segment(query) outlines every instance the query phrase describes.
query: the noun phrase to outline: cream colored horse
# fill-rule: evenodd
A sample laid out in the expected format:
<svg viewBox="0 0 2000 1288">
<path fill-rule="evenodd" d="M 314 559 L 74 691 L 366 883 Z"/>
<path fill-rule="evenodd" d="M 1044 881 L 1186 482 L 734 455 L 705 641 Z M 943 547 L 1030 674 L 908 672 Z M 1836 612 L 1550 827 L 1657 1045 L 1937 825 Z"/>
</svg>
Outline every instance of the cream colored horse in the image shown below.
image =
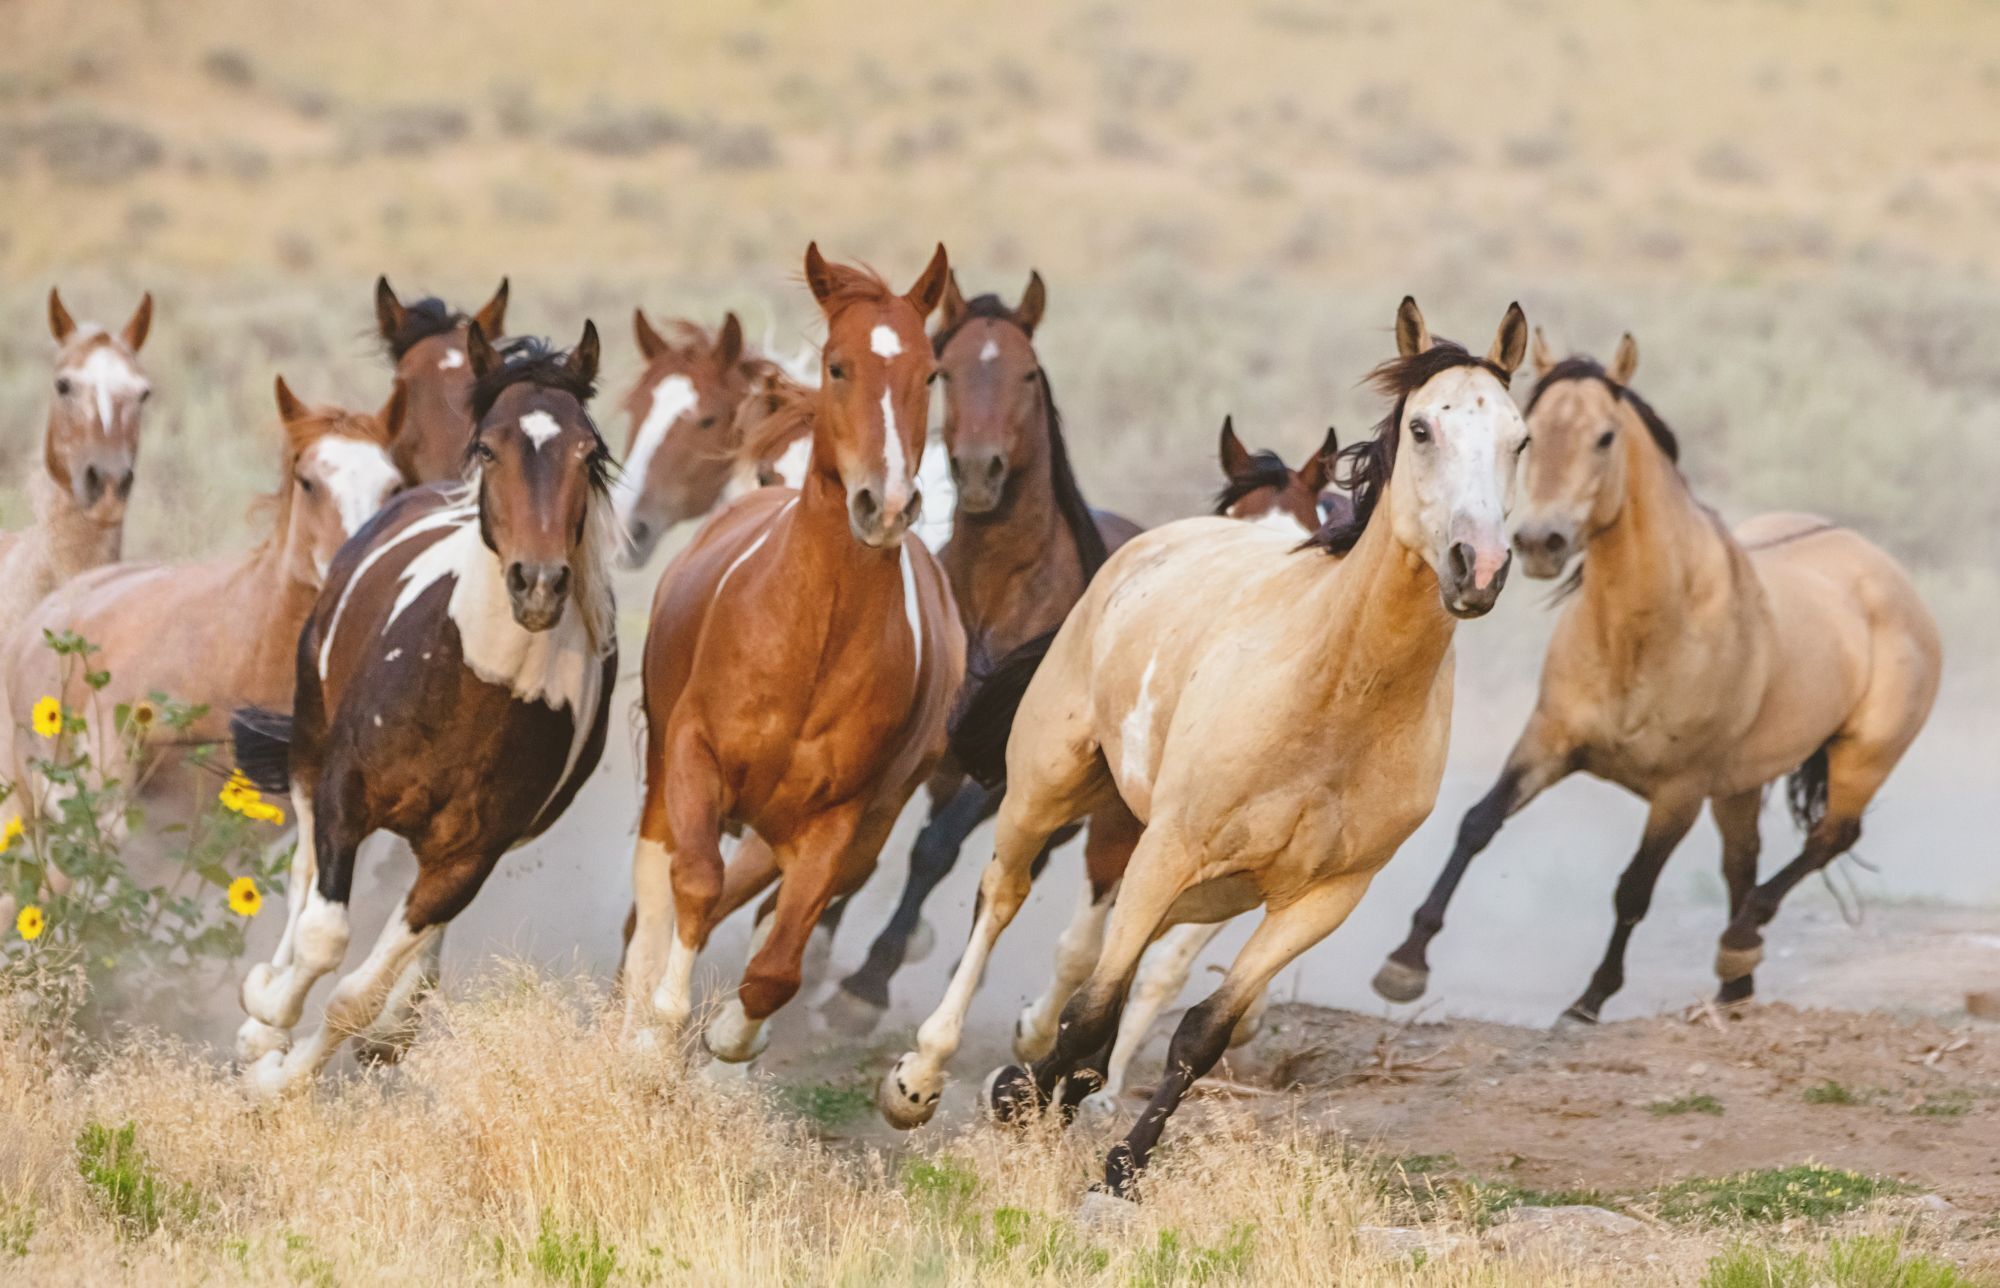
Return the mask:
<svg viewBox="0 0 2000 1288">
<path fill-rule="evenodd" d="M 1032 860 L 1055 830 L 1117 798 L 1145 825 L 1118 890 L 1102 945 L 1064 945 L 1094 964 L 1063 1010 L 1053 1050 L 1029 1070 L 1010 1065 L 994 1073 L 985 1098 L 997 1116 L 1011 1119 L 1056 1099 L 1067 1109 L 1095 1087 L 1141 955 L 1165 926 L 1223 920 L 1262 905 L 1267 913 L 1213 995 L 1187 1012 L 1171 1041 L 1166 1078 L 1107 1163 L 1105 1188 L 1127 1196 L 1171 1113 L 1276 974 L 1345 920 L 1377 872 L 1430 811 L 1442 775 L 1451 708 L 1455 619 L 1483 615 L 1497 599 L 1509 559 L 1503 522 L 1526 429 L 1506 389 L 1529 339 L 1519 307 L 1511 307 L 1486 358 L 1432 338 L 1414 301 L 1405 300 L 1397 318 L 1398 357 L 1377 369 L 1374 382 L 1395 404 L 1374 438 L 1343 453 L 1358 508 L 1352 523 L 1328 527 L 1308 546 L 1240 521 L 1198 517 L 1135 537 L 1096 576 L 1023 694 L 1005 751 L 1007 789 L 970 943 L 940 1007 L 882 1081 L 877 1100 L 891 1123 L 910 1127 L 931 1117 L 971 998 L 995 941 L 1028 893 Z M 969 770 L 981 766 L 982 748 L 958 747 Z M 971 709 L 960 729 L 988 727 Z"/>
<path fill-rule="evenodd" d="M 83 571 L 118 560 L 122 547 L 122 531 L 137 450 L 142 407 L 151 389 L 137 356 L 149 332 L 153 302 L 147 293 L 121 332 L 113 333 L 96 324 L 75 322 L 53 288 L 48 299 L 49 326 L 57 345 L 51 400 L 38 467 L 31 471 L 28 487 L 35 520 L 26 530 L 0 534 L 0 630 L 12 626 L 52 590 Z"/>
<path fill-rule="evenodd" d="M 1695 498 L 1676 465 L 1677 443 L 1657 414 L 1629 388 L 1639 353 L 1626 335 L 1608 369 L 1585 357 L 1556 362 L 1538 333 L 1533 357 L 1541 379 L 1527 414 L 1532 439 L 1514 542 L 1528 575 L 1551 579 L 1587 550 L 1579 591 L 1558 622 L 1544 662 L 1539 702 L 1492 790 L 1465 816 L 1453 854 L 1409 934 L 1375 978 L 1376 991 L 1396 1002 L 1421 996 L 1428 979 L 1426 953 L 1463 871 L 1511 814 L 1578 769 L 1628 788 L 1651 805 L 1640 846 L 1615 888 L 1615 925 L 1605 957 L 1566 1017 L 1591 1022 L 1623 982 L 1625 949 L 1667 858 L 1708 802 L 1720 834 L 1732 917 L 1716 962 L 1724 1003 L 1750 998 L 1763 927 L 1793 885 L 1853 846 L 1863 811 L 1924 723 L 1939 685 L 1939 631 L 1907 576 L 1891 557 L 1848 529 L 1808 515 L 1769 513 L 1730 530 Z M 1808 832 L 1801 855 L 1759 886 L 1759 809 L 1768 783 L 1790 773 L 1794 813 Z"/>
</svg>

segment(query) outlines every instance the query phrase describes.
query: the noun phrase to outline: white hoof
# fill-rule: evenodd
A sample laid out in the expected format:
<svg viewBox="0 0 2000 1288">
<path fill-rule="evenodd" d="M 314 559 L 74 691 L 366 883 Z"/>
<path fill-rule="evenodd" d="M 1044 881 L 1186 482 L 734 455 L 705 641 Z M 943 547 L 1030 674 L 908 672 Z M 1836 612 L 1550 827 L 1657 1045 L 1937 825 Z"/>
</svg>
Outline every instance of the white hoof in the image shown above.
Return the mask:
<svg viewBox="0 0 2000 1288">
<path fill-rule="evenodd" d="M 703 1034 L 703 1044 L 717 1060 L 740 1064 L 754 1059 L 767 1048 L 770 1038 L 768 1024 L 750 1020 L 738 999 L 732 998 L 715 1012 Z"/>
<path fill-rule="evenodd" d="M 294 1088 L 286 1068 L 286 1053 L 271 1050 L 246 1067 L 243 1072 L 243 1086 L 253 1100 L 262 1103 L 270 1103 L 283 1097 Z"/>
<path fill-rule="evenodd" d="M 1138 1215 L 1139 1207 L 1134 1201 L 1116 1196 L 1104 1190 L 1094 1189 L 1086 1192 L 1078 1206 L 1076 1221 L 1082 1229 L 1113 1234 L 1129 1228 Z"/>
<path fill-rule="evenodd" d="M 1016 1061 L 1024 1065 L 1032 1064 L 1046 1057 L 1053 1048 L 1055 1036 L 1054 1032 L 1044 1032 L 1037 1028 L 1034 1022 L 1038 1007 L 1030 1003 L 1018 1016 L 1014 1028 L 1012 1048 Z"/>
<path fill-rule="evenodd" d="M 913 965 L 925 961 L 934 952 L 937 941 L 937 934 L 927 919 L 920 919 L 918 924 L 905 945 L 904 965 Z"/>
<path fill-rule="evenodd" d="M 255 1064 L 268 1054 L 277 1053 L 281 1055 L 289 1050 L 291 1043 L 290 1031 L 269 1025 L 253 1017 L 245 1020 L 239 1028 L 236 1040 L 237 1059 L 246 1066 Z"/>
<path fill-rule="evenodd" d="M 877 1090 L 878 1111 L 890 1125 L 902 1130 L 909 1130 L 927 1123 L 934 1115 L 941 1094 L 943 1079 L 941 1072 L 922 1068 L 917 1053 L 905 1053 L 885 1074 Z"/>
<path fill-rule="evenodd" d="M 1077 1106 L 1078 1119 L 1091 1126 L 1107 1124 L 1119 1116 L 1121 1108 L 1119 1098 L 1111 1092 L 1101 1091 L 1086 1096 Z"/>
</svg>

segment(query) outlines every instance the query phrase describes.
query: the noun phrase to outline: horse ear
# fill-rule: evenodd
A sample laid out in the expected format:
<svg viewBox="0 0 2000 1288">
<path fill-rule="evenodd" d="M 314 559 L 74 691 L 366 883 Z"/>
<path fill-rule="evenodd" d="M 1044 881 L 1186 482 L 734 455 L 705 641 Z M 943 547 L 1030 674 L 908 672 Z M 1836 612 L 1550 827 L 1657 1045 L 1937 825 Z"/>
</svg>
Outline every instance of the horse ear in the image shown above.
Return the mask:
<svg viewBox="0 0 2000 1288">
<path fill-rule="evenodd" d="M 1531 354 L 1531 359 L 1537 378 L 1544 378 L 1557 365 L 1557 360 L 1541 326 L 1536 326 L 1533 331 Z"/>
<path fill-rule="evenodd" d="M 58 290 L 52 286 L 48 299 L 48 313 L 50 329 L 53 337 L 59 343 L 66 341 L 76 328 L 76 324 L 60 299 Z"/>
<path fill-rule="evenodd" d="M 742 356 L 743 346 L 743 334 L 740 320 L 734 312 L 730 311 L 726 315 L 716 341 L 715 356 L 720 366 L 726 370 L 735 366 Z"/>
<path fill-rule="evenodd" d="M 1432 348 L 1432 339 L 1422 314 L 1414 298 L 1406 295 L 1398 309 L 1395 329 L 1399 355 L 1408 358 Z"/>
<path fill-rule="evenodd" d="M 1526 354 L 1529 330 L 1525 315 L 1517 302 L 1510 304 L 1487 356 L 1488 361 L 1510 375 L 1519 367 Z"/>
<path fill-rule="evenodd" d="M 379 335 L 385 340 L 391 340 L 400 331 L 405 315 L 405 311 L 385 276 L 379 274 L 375 289 L 375 305 Z"/>
<path fill-rule="evenodd" d="M 1221 429 L 1219 457 L 1222 470 L 1226 477 L 1233 480 L 1248 473 L 1251 467 L 1251 458 L 1233 428 L 1233 416 L 1226 416 Z"/>
<path fill-rule="evenodd" d="M 1639 355 L 1634 337 L 1628 332 L 1622 336 L 1616 351 L 1608 373 L 1613 381 L 1622 386 L 1629 385 L 1636 370 Z"/>
<path fill-rule="evenodd" d="M 153 299 L 149 292 L 145 292 L 134 313 L 123 329 L 122 338 L 127 348 L 136 354 L 142 347 L 149 332 L 153 306 Z"/>
<path fill-rule="evenodd" d="M 468 326 L 466 344 L 469 367 L 475 380 L 482 378 L 501 365 L 501 358 L 488 340 L 482 327 L 475 321 Z"/>
<path fill-rule="evenodd" d="M 310 415 L 310 410 L 290 389 L 281 373 L 275 378 L 274 389 L 276 404 L 282 421 L 288 425 L 303 419 Z"/>
<path fill-rule="evenodd" d="M 807 282 L 817 301 L 823 304 L 834 293 L 834 281 L 829 266 L 814 241 L 807 248 L 805 260 L 805 274 Z"/>
<path fill-rule="evenodd" d="M 930 262 L 905 296 L 918 311 L 921 317 L 928 317 L 936 308 L 943 295 L 950 277 L 950 268 L 945 248 L 940 241 Z"/>
<path fill-rule="evenodd" d="M 379 419 L 388 440 L 393 441 L 399 436 L 406 417 L 408 398 L 406 381 L 399 377 L 394 382 L 389 399 L 379 414 Z"/>
<path fill-rule="evenodd" d="M 1329 426 L 1326 437 L 1318 451 L 1304 465 L 1299 473 L 1309 490 L 1316 494 L 1326 488 L 1330 482 L 1339 447 L 1336 427 Z"/>
<path fill-rule="evenodd" d="M 504 276 L 491 299 L 473 316 L 489 338 L 503 336 L 505 332 L 505 316 L 509 297 L 510 283 Z"/>
<path fill-rule="evenodd" d="M 948 275 L 944 294 L 941 304 L 941 330 L 948 330 L 959 323 L 967 311 L 967 302 L 961 291 L 954 268 Z"/>
<path fill-rule="evenodd" d="M 668 348 L 667 343 L 652 326 L 644 313 L 643 308 L 635 308 L 633 317 L 634 333 L 639 350 L 646 361 L 651 362 Z"/>
<path fill-rule="evenodd" d="M 1020 302 L 1014 310 L 1015 321 L 1031 338 L 1043 315 L 1045 307 L 1045 286 L 1037 271 L 1031 269 L 1030 278 Z"/>
<path fill-rule="evenodd" d="M 582 334 L 577 345 L 572 351 L 568 360 L 569 369 L 581 383 L 588 385 L 594 383 L 598 369 L 600 354 L 599 338 L 593 321 L 586 319 Z"/>
</svg>

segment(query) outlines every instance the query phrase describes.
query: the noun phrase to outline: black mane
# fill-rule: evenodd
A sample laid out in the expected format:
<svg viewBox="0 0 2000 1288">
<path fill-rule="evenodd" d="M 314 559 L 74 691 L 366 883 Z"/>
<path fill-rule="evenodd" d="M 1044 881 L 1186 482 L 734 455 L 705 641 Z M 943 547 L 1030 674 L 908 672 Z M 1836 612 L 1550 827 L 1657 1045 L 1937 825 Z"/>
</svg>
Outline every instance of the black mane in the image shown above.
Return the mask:
<svg viewBox="0 0 2000 1288">
<path fill-rule="evenodd" d="M 1289 485 L 1293 472 L 1274 451 L 1262 450 L 1251 455 L 1248 469 L 1241 473 L 1229 475 L 1226 484 L 1215 496 L 1213 513 L 1219 516 L 1226 515 L 1233 506 L 1255 491 L 1268 487 L 1282 492 Z"/>
<path fill-rule="evenodd" d="M 1541 377 L 1527 405 L 1526 414 L 1531 414 L 1545 391 L 1554 384 L 1569 380 L 1593 379 L 1599 381 L 1619 400 L 1631 406 L 1666 457 L 1677 465 L 1679 458 L 1677 437 L 1649 404 L 1634 391 L 1612 379 L 1599 362 L 1586 356 L 1572 356 L 1562 360 Z"/>
<path fill-rule="evenodd" d="M 1347 554 L 1361 537 L 1384 493 L 1395 465 L 1400 425 L 1407 397 L 1444 371 L 1459 367 L 1480 367 L 1494 375 L 1505 389 L 1511 383 L 1508 371 L 1448 340 L 1434 339 L 1431 347 L 1416 354 L 1394 358 L 1375 367 L 1366 380 L 1380 394 L 1395 399 L 1390 410 L 1376 426 L 1374 435 L 1338 451 L 1333 472 L 1335 485 L 1352 494 L 1353 514 L 1328 523 L 1302 544 L 1337 555 Z"/>
<path fill-rule="evenodd" d="M 568 394 L 585 406 L 595 394 L 595 381 L 580 379 L 570 366 L 568 351 L 555 348 L 547 340 L 537 337 L 525 337 L 508 342 L 500 351 L 501 364 L 476 379 L 469 403 L 475 424 L 482 422 L 501 393 L 509 387 L 523 383 Z"/>
<path fill-rule="evenodd" d="M 975 319 L 997 319 L 1012 322 L 1014 318 L 1013 310 L 995 294 L 987 292 L 968 302 L 959 318 L 939 331 L 932 339 L 934 356 L 940 356 L 950 341 L 969 322 Z"/>
<path fill-rule="evenodd" d="M 392 361 L 399 362 L 415 346 L 428 338 L 450 332 L 468 323 L 468 316 L 452 309 L 438 297 L 426 297 L 404 307 L 400 321 L 394 333 L 383 337 Z"/>
<path fill-rule="evenodd" d="M 1048 424 L 1052 489 L 1058 509 L 1076 545 L 1085 583 L 1089 582 L 1108 558 L 1108 551 L 1090 506 L 1084 498 L 1071 467 L 1062 430 L 1062 422 L 1045 369 L 1038 367 L 1037 372 Z"/>
</svg>

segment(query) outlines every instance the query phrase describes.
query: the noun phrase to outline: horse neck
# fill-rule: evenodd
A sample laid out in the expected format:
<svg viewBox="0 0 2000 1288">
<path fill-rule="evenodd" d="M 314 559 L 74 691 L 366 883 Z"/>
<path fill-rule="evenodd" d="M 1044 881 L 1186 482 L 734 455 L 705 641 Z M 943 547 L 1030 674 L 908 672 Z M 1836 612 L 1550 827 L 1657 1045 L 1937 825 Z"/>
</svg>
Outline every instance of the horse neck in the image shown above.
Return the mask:
<svg viewBox="0 0 2000 1288">
<path fill-rule="evenodd" d="M 823 462 L 821 425 L 814 421 L 812 456 L 801 489 L 794 519 L 780 546 L 780 558 L 795 564 L 800 584 L 827 588 L 816 600 L 828 604 L 836 614 L 859 606 L 862 598 L 849 592 L 879 582 L 883 587 L 894 586 L 900 595 L 899 549 L 895 548 L 872 548 L 855 539 L 850 530 L 846 494 L 830 461 Z"/>
<path fill-rule="evenodd" d="M 1708 512 L 1695 499 L 1677 469 L 1636 416 L 1628 411 L 1621 441 L 1625 477 L 1622 501 L 1613 519 L 1589 539 L 1581 610 L 1596 625 L 1598 637 L 1607 640 L 1639 630 L 1679 632 L 1690 602 L 1690 583 L 1729 555 L 1729 544 Z"/>
<path fill-rule="evenodd" d="M 302 511 L 289 491 L 293 486 L 289 469 L 285 475 L 287 492 L 281 500 L 274 530 L 263 542 L 240 558 L 225 574 L 225 602 L 239 606 L 241 630 L 230 633 L 248 653 L 248 664 L 289 670 L 298 634 L 317 601 L 323 578 L 315 564 Z"/>
<path fill-rule="evenodd" d="M 1314 583 L 1288 599 L 1303 637 L 1317 641 L 1301 651 L 1313 671 L 1319 710 L 1335 709 L 1332 704 L 1358 702 L 1358 710 L 1407 712 L 1410 704 L 1427 704 L 1441 669 L 1449 681 L 1448 658 L 1457 621 L 1442 607 L 1436 576 L 1425 561 L 1393 535 L 1398 490 L 1390 486 L 1362 535 L 1347 555 L 1337 558 L 1310 551 L 1289 556 L 1303 563 Z"/>
<path fill-rule="evenodd" d="M 1067 606 L 1082 593 L 1082 558 L 1055 498 L 1047 413 L 1044 409 L 1035 451 L 999 510 L 980 515 L 957 514 L 942 561 L 966 621 L 975 637 L 1005 626 L 1009 619 L 1023 612 L 1043 613 L 1051 605 Z"/>
<path fill-rule="evenodd" d="M 90 517 L 76 502 L 70 491 L 60 486 L 45 468 L 36 470 L 31 477 L 30 493 L 35 522 L 29 536 L 58 582 L 81 572 L 120 559 L 122 551 L 122 519 L 106 524 Z"/>
</svg>

